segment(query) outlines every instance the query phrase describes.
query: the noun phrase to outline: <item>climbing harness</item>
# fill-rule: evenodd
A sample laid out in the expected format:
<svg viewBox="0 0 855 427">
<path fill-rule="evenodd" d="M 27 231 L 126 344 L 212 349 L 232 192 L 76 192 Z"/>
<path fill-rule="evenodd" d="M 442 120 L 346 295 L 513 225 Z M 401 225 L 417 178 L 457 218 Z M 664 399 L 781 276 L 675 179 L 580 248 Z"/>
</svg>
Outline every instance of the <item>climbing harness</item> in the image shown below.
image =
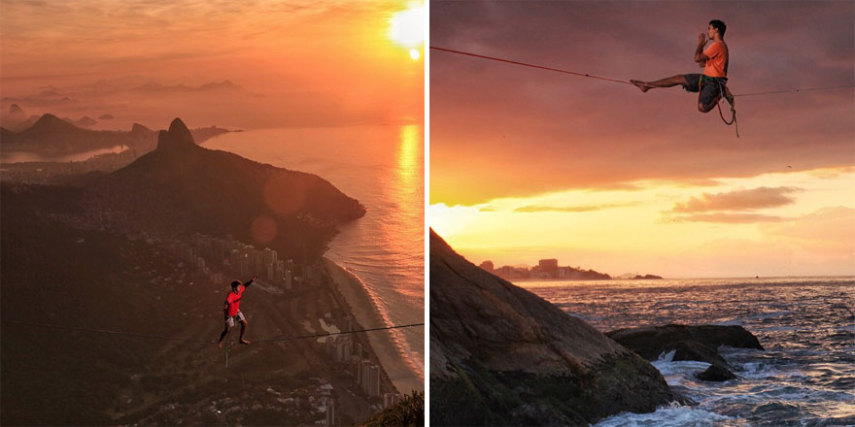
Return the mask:
<svg viewBox="0 0 855 427">
<path fill-rule="evenodd" d="M 698 82 L 698 101 L 700 104 L 702 92 L 701 91 L 705 83 L 706 84 L 715 84 L 719 93 L 715 100 L 718 111 L 723 123 L 729 126 L 734 124 L 736 133 L 736 137 L 739 138 L 738 126 L 735 107 L 735 99 L 733 99 L 734 95 L 730 97 L 727 96 L 727 92 L 726 83 L 724 83 L 719 79 L 714 78 L 704 75 L 700 75 Z M 725 118 L 722 112 L 721 105 L 722 98 L 730 104 L 731 116 L 731 120 L 729 121 Z"/>
</svg>

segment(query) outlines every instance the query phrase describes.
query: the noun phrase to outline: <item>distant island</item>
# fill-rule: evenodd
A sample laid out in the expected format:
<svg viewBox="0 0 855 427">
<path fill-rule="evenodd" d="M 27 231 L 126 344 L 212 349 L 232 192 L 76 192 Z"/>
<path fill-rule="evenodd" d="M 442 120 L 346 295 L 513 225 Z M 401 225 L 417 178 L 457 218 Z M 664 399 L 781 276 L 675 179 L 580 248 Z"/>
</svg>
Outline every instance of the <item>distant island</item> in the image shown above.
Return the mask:
<svg viewBox="0 0 855 427">
<path fill-rule="evenodd" d="M 543 281 L 556 280 L 605 280 L 618 279 L 641 280 L 655 280 L 662 279 L 661 276 L 650 274 L 641 275 L 637 274 L 627 274 L 616 277 L 613 277 L 605 273 L 601 273 L 591 269 L 585 270 L 579 267 L 559 266 L 557 259 L 540 259 L 537 265 L 530 268 L 523 266 L 503 266 L 495 269 L 493 262 L 489 260 L 482 262 L 478 267 L 482 269 L 506 280 L 522 281 L 531 280 Z"/>
</svg>

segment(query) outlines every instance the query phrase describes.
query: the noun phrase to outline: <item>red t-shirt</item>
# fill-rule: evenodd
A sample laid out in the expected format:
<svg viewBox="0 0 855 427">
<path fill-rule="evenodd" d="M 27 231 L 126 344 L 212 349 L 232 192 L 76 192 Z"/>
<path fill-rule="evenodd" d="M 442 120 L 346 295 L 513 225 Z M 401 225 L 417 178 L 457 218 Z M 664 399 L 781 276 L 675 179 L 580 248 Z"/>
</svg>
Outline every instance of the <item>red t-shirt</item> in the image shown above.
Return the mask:
<svg viewBox="0 0 855 427">
<path fill-rule="evenodd" d="M 704 75 L 711 77 L 727 77 L 727 72 L 729 57 L 728 47 L 722 42 L 713 42 L 707 49 L 703 51 L 703 54 L 708 57 L 704 67 Z"/>
<path fill-rule="evenodd" d="M 244 285 L 239 285 L 237 289 L 237 294 L 233 291 L 229 292 L 227 296 L 226 302 L 228 305 L 228 316 L 236 316 L 238 312 L 242 294 L 246 288 Z"/>
</svg>

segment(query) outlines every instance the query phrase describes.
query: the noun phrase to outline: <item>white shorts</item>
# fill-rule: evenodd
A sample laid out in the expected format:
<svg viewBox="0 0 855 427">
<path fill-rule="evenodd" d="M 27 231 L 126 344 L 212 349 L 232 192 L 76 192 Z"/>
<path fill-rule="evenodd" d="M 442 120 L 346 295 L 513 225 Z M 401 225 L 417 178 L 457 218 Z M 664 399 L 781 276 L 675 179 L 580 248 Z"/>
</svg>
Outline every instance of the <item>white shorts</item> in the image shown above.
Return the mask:
<svg viewBox="0 0 855 427">
<path fill-rule="evenodd" d="M 225 320 L 226 326 L 230 328 L 235 326 L 235 318 L 239 321 L 244 321 L 245 323 L 245 317 L 241 311 L 238 311 L 236 315 L 234 316 L 227 316 Z"/>
</svg>

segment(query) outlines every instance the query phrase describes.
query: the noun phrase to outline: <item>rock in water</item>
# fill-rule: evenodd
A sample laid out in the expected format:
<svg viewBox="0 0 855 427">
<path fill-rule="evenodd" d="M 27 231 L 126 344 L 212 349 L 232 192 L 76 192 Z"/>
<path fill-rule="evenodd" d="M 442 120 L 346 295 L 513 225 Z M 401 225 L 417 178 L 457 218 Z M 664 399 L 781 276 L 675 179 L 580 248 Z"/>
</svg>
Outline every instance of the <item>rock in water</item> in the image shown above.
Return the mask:
<svg viewBox="0 0 855 427">
<path fill-rule="evenodd" d="M 659 372 L 650 364 L 579 319 L 568 315 L 553 305 L 531 293 L 482 270 L 455 253 L 441 238 L 431 231 L 430 243 L 431 353 L 431 425 L 586 425 L 604 417 L 624 411 L 651 412 L 657 407 L 679 399 L 670 389 Z"/>
<path fill-rule="evenodd" d="M 701 372 L 695 374 L 695 377 L 701 380 L 708 381 L 716 381 L 718 382 L 725 381 L 736 378 L 734 374 L 727 369 L 721 366 L 716 364 L 711 364 L 705 371 Z"/>
<path fill-rule="evenodd" d="M 608 336 L 637 353 L 648 360 L 655 360 L 663 353 L 676 350 L 674 360 L 693 360 L 711 363 L 724 362 L 716 349 L 720 346 L 726 346 L 764 350 L 755 336 L 741 326 L 705 325 L 695 326 L 671 324 L 663 326 L 616 330 L 607 333 Z"/>
<path fill-rule="evenodd" d="M 705 371 L 696 373 L 696 378 L 708 381 L 724 381 L 735 378 L 727 362 L 718 352 L 718 346 L 725 346 L 763 350 L 762 346 L 757 338 L 741 326 L 705 325 L 695 326 L 671 324 L 665 326 L 615 330 L 606 334 L 648 360 L 655 360 L 663 353 L 674 351 L 673 361 L 690 360 L 706 362 L 712 365 Z"/>
</svg>

